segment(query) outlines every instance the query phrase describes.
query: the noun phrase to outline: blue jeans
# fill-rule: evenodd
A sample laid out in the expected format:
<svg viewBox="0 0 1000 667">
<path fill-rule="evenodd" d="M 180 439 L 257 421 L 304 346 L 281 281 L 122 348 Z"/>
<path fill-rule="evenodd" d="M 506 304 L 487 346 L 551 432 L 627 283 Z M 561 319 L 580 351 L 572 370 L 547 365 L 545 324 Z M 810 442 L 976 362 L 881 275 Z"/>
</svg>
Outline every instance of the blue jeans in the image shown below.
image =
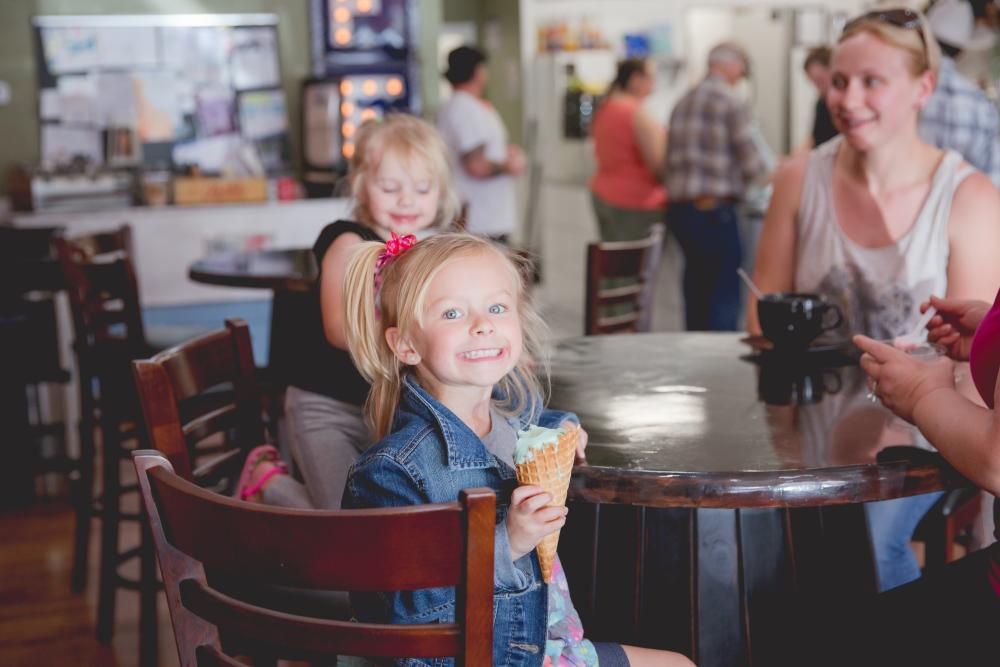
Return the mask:
<svg viewBox="0 0 1000 667">
<path fill-rule="evenodd" d="M 909 543 L 919 522 L 928 511 L 942 496 L 945 492 L 937 492 L 908 497 L 868 503 L 864 506 L 867 519 L 869 532 L 876 561 L 879 591 L 883 592 L 920 578 L 921 574 L 919 565 Z"/>
<path fill-rule="evenodd" d="M 740 281 L 737 272 L 742 260 L 742 248 L 735 205 L 730 203 L 722 203 L 713 208 L 701 209 L 689 203 L 674 203 L 667 206 L 667 221 L 672 233 L 678 241 L 685 256 L 683 283 L 686 325 L 687 330 L 707 330 L 728 331 L 737 330 L 741 301 Z"/>
</svg>

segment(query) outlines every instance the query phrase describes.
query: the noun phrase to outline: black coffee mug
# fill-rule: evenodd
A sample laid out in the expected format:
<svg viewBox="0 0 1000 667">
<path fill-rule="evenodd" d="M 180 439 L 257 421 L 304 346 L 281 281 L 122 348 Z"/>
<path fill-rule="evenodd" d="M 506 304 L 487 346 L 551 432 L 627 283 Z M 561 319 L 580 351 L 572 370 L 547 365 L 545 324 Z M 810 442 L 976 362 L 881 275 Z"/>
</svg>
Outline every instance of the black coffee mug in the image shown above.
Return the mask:
<svg viewBox="0 0 1000 667">
<path fill-rule="evenodd" d="M 803 350 L 822 333 L 840 326 L 843 321 L 842 311 L 835 304 L 827 303 L 819 294 L 793 293 L 768 293 L 757 301 L 758 320 L 764 337 L 771 341 L 778 350 Z"/>
<path fill-rule="evenodd" d="M 772 405 L 801 405 L 817 403 L 827 394 L 836 394 L 842 389 L 843 383 L 839 372 L 835 369 L 800 369 L 784 361 L 776 359 L 771 362 L 765 362 L 761 366 L 758 378 L 758 397 L 763 402 Z"/>
</svg>

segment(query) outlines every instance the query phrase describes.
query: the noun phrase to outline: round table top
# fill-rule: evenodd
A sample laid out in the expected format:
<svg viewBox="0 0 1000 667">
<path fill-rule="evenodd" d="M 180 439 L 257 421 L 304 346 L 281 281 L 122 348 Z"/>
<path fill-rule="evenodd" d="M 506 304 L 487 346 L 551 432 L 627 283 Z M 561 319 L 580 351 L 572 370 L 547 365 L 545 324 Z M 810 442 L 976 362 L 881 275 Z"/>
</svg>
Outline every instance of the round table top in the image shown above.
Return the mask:
<svg viewBox="0 0 1000 667">
<path fill-rule="evenodd" d="M 966 484 L 930 447 L 916 429 L 868 398 L 866 377 L 853 360 L 839 350 L 812 352 L 795 359 L 756 355 L 737 333 L 665 333 L 576 338 L 557 345 L 552 362 L 550 407 L 575 412 L 589 435 L 586 465 L 575 468 L 569 496 L 578 500 L 666 507 L 778 507 L 815 506 L 894 498 Z"/>
<path fill-rule="evenodd" d="M 235 287 L 267 288 L 276 290 L 307 291 L 313 287 L 318 271 L 311 249 L 266 250 L 234 253 L 220 253 L 197 260 L 189 268 L 190 280 L 208 284 Z"/>
</svg>

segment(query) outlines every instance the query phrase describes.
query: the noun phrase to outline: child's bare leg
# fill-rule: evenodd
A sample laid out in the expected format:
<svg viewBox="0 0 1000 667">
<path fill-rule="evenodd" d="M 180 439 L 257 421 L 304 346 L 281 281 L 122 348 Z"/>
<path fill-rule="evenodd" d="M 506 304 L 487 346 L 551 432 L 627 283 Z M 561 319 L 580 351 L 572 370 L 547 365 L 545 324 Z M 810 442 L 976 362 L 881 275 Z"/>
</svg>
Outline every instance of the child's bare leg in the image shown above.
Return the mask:
<svg viewBox="0 0 1000 667">
<path fill-rule="evenodd" d="M 631 667 L 695 667 L 694 663 L 683 654 L 675 652 L 622 645 Z"/>
</svg>

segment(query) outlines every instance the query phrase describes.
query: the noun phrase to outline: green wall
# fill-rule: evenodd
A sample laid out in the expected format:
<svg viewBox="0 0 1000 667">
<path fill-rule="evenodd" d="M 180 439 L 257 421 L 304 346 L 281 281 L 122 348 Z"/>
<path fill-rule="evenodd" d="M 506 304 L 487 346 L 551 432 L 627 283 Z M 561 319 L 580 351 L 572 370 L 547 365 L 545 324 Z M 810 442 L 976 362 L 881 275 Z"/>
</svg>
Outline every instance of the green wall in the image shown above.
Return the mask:
<svg viewBox="0 0 1000 667">
<path fill-rule="evenodd" d="M 479 37 L 479 46 L 489 53 L 488 69 L 489 79 L 486 95 L 503 119 L 512 142 L 520 144 L 523 140 L 522 92 L 525 84 L 521 79 L 520 50 L 519 3 L 513 0 L 443 0 L 442 16 L 444 22 L 472 22 L 476 24 Z M 486 43 L 495 39 L 498 44 Z"/>
<path fill-rule="evenodd" d="M 13 164 L 36 164 L 39 158 L 38 115 L 31 18 L 36 15 L 84 14 L 209 13 L 271 13 L 279 15 L 279 44 L 283 86 L 287 100 L 293 153 L 297 168 L 300 161 L 300 82 L 311 74 L 309 47 L 309 0 L 103 0 L 88 2 L 77 0 L 0 0 L 0 79 L 11 86 L 11 102 L 0 108 L 0 195 L 6 194 L 6 171 Z M 426 110 L 437 108 L 436 40 L 440 28 L 443 0 L 418 0 L 420 33 L 418 40 L 422 77 L 422 94 Z"/>
</svg>

